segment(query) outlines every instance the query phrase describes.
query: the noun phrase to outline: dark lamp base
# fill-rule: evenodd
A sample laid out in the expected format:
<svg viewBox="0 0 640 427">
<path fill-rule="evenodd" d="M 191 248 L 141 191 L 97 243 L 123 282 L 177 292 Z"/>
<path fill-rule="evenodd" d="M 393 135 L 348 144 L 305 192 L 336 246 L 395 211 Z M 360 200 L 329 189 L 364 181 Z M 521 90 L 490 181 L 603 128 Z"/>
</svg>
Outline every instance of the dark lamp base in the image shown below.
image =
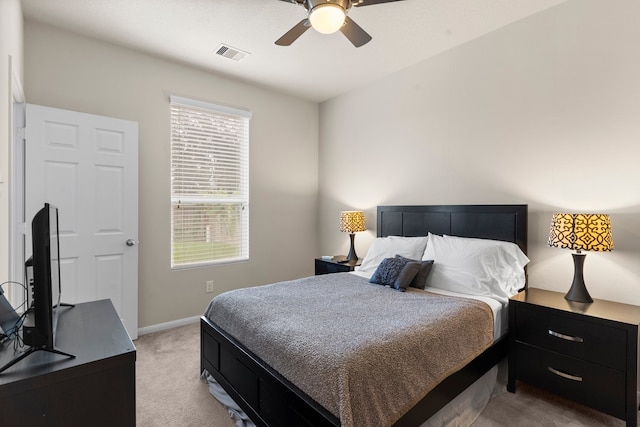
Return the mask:
<svg viewBox="0 0 640 427">
<path fill-rule="evenodd" d="M 356 261 L 359 259 L 358 258 L 355 251 L 354 244 L 355 233 L 351 233 L 349 234 L 350 238 L 350 250 L 346 258 L 346 261 Z"/>
<path fill-rule="evenodd" d="M 570 301 L 588 303 L 594 302 L 587 290 L 586 287 L 583 276 L 583 267 L 586 254 L 578 253 L 572 254 L 574 262 L 574 276 L 572 285 L 565 297 L 566 300 Z"/>
</svg>

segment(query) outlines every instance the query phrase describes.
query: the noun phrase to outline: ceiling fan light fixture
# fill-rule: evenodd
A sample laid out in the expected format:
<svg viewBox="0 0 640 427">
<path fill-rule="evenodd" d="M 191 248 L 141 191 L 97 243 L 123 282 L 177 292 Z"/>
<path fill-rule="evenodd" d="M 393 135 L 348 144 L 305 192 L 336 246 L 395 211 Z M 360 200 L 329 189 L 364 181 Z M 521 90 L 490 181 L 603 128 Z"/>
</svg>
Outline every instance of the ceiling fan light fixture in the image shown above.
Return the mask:
<svg viewBox="0 0 640 427">
<path fill-rule="evenodd" d="M 317 31 L 324 34 L 330 34 L 339 30 L 344 24 L 346 17 L 346 10 L 340 5 L 332 3 L 323 3 L 314 7 L 309 14 L 309 20 L 313 28 Z"/>
</svg>

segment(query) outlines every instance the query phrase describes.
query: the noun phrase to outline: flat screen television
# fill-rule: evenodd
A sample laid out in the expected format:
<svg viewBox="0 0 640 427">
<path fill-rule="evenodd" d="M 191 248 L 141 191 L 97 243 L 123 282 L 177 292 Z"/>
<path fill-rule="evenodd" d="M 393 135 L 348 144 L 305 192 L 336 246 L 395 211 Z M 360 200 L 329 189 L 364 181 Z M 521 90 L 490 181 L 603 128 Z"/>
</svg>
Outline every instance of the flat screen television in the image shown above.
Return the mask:
<svg viewBox="0 0 640 427">
<path fill-rule="evenodd" d="M 61 292 L 59 246 L 58 209 L 49 203 L 45 203 L 44 207 L 37 212 L 32 221 L 32 257 L 26 262 L 27 270 L 27 278 L 33 282 L 28 284 L 31 289 L 30 312 L 23 328 L 23 340 L 26 345 L 37 347 L 46 347 L 53 348 L 55 344 L 55 336 Z M 32 275 L 28 274 L 31 267 Z"/>
<path fill-rule="evenodd" d="M 60 302 L 61 287 L 58 215 L 58 208 L 46 202 L 44 207 L 37 212 L 32 221 L 32 256 L 25 262 L 29 301 L 29 307 L 22 328 L 22 341 L 30 348 L 0 369 L 1 372 L 36 351 L 42 350 L 70 357 L 74 357 L 55 348 L 55 338 L 58 318 L 60 307 L 66 305 Z"/>
</svg>

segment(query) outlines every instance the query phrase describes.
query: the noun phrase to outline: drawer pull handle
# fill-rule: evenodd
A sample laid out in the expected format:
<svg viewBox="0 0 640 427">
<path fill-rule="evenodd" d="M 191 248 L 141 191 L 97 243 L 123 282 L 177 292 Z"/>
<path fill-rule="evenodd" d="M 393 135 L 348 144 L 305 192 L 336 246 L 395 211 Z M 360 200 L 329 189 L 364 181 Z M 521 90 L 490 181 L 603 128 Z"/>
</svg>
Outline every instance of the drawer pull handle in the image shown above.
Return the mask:
<svg viewBox="0 0 640 427">
<path fill-rule="evenodd" d="M 571 336 L 559 333 L 549 329 L 548 334 L 558 338 L 563 339 L 569 341 L 581 343 L 583 342 L 583 338 L 574 336 Z"/>
<path fill-rule="evenodd" d="M 579 382 L 582 382 L 583 378 L 578 376 L 576 376 L 562 372 L 551 367 L 548 367 L 548 370 L 553 373 L 561 377 L 571 380 Z"/>
</svg>

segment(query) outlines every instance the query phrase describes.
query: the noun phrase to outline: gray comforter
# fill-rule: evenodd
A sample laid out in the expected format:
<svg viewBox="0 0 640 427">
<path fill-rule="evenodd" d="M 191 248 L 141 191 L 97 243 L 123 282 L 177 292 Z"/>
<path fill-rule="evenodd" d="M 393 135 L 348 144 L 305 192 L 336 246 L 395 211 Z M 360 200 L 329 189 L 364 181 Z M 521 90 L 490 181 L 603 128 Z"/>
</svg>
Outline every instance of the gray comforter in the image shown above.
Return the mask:
<svg viewBox="0 0 640 427">
<path fill-rule="evenodd" d="M 250 350 L 332 413 L 339 417 L 343 427 L 389 426 L 395 422 L 442 380 L 465 365 L 493 343 L 493 313 L 487 305 L 475 300 L 439 295 L 411 288 L 405 293 L 370 283 L 364 278 L 348 273 L 339 273 L 231 291 L 220 295 L 211 301 L 205 315 L 241 342 Z"/>
</svg>

